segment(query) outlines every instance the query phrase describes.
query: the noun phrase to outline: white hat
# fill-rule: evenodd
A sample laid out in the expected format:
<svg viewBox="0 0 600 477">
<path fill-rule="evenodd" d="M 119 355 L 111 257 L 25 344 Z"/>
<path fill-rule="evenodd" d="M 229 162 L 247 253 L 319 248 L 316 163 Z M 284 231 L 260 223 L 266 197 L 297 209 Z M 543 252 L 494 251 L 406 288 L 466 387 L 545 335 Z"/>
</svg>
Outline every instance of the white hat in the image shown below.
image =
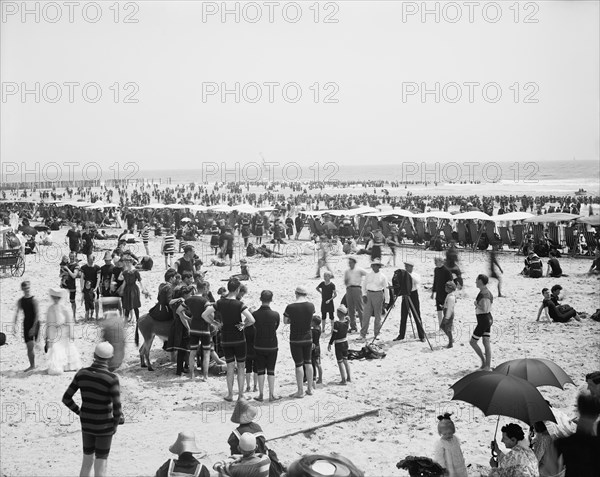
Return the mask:
<svg viewBox="0 0 600 477">
<path fill-rule="evenodd" d="M 98 344 L 95 349 L 94 354 L 98 357 L 104 359 L 109 359 L 113 357 L 114 353 L 114 349 L 113 347 L 110 343 L 105 341 Z"/>
<path fill-rule="evenodd" d="M 196 441 L 195 432 L 188 432 L 184 431 L 179 433 L 176 442 L 170 446 L 169 451 L 180 456 L 183 452 L 197 453 L 195 454 L 203 452 L 198 448 Z"/>
<path fill-rule="evenodd" d="M 51 288 L 49 291 L 49 293 L 51 297 L 62 298 L 64 295 L 64 293 L 62 289 L 60 288 Z"/>
<path fill-rule="evenodd" d="M 255 450 L 257 445 L 256 438 L 252 433 L 247 432 L 242 434 L 241 438 L 239 440 L 239 447 L 242 452 L 251 452 Z"/>
</svg>

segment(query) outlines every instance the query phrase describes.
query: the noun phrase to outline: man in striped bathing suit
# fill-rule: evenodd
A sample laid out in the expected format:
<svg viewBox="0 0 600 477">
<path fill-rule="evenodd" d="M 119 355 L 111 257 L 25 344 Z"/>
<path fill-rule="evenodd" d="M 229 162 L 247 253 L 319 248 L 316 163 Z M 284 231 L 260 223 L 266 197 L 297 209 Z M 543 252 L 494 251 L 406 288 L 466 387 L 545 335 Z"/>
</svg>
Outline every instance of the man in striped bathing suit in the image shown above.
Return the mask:
<svg viewBox="0 0 600 477">
<path fill-rule="evenodd" d="M 90 476 L 93 465 L 95 477 L 102 477 L 107 475 L 107 462 L 112 440 L 118 425 L 124 422 L 121 411 L 120 394 L 120 387 L 118 377 L 108 370 L 108 363 L 114 352 L 112 345 L 107 342 L 102 342 L 96 346 L 93 363 L 90 367 L 79 370 L 64 395 L 62 401 L 67 407 L 80 417 L 82 429 L 83 449 L 84 456 L 80 473 L 81 476 Z M 73 397 L 78 389 L 81 393 L 82 403 L 81 408 L 74 402 Z"/>
</svg>

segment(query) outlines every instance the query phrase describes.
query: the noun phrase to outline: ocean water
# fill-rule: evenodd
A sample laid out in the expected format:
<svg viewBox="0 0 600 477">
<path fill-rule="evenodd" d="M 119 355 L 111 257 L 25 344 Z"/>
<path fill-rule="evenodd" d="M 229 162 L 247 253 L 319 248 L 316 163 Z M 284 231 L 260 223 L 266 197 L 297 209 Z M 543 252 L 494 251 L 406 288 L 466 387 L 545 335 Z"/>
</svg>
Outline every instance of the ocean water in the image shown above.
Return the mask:
<svg viewBox="0 0 600 477">
<path fill-rule="evenodd" d="M 582 187 L 592 193 L 597 193 L 599 188 L 600 161 L 569 160 L 548 162 L 440 162 L 436 163 L 404 162 L 393 165 L 366 164 L 359 166 L 349 166 L 339 163 L 315 164 L 311 166 L 301 166 L 295 163 L 275 163 L 264 166 L 257 162 L 238 164 L 203 163 L 201 169 L 139 170 L 130 178 L 159 181 L 170 184 L 227 182 L 240 181 L 298 181 L 302 182 L 319 181 L 393 181 L 445 185 L 458 184 L 494 184 L 509 187 L 513 185 L 540 187 L 562 185 L 573 192 Z"/>
</svg>

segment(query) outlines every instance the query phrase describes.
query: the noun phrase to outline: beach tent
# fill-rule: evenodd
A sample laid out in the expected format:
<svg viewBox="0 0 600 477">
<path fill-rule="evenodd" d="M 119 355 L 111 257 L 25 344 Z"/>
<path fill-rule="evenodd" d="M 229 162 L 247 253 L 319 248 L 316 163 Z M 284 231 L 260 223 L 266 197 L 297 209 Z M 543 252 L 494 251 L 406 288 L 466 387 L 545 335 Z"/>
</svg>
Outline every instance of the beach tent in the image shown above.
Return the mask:
<svg viewBox="0 0 600 477">
<path fill-rule="evenodd" d="M 254 214 L 260 212 L 259 209 L 256 208 L 251 205 L 247 204 L 243 204 L 235 206 L 234 205 L 234 209 L 241 213 Z"/>
<path fill-rule="evenodd" d="M 535 217 L 533 214 L 525 212 L 510 212 L 510 213 L 493 216 L 489 219 L 495 222 L 512 221 L 521 221 L 530 218 Z"/>
<path fill-rule="evenodd" d="M 581 216 L 573 214 L 567 213 L 552 213 L 542 215 L 534 216 L 524 220 L 525 223 L 543 223 L 560 222 L 573 221 Z"/>
<path fill-rule="evenodd" d="M 220 204 L 222 205 L 210 206 L 208 208 L 209 211 L 218 212 L 223 212 L 227 213 L 231 212 L 235 209 L 234 208 L 228 205 Z"/>
<path fill-rule="evenodd" d="M 466 212 L 453 215 L 453 219 L 465 220 L 484 221 L 493 221 L 492 217 L 480 211 L 475 210 Z M 485 230 L 485 224 L 481 224 L 478 229 L 474 222 L 469 222 L 465 225 L 468 227 L 473 247 L 473 249 L 478 246 L 479 241 Z M 459 237 L 461 233 L 459 230 Z"/>
<path fill-rule="evenodd" d="M 590 225 L 596 227 L 600 226 L 600 215 L 591 215 L 593 216 L 581 217 L 575 220 L 578 223 Z"/>
</svg>

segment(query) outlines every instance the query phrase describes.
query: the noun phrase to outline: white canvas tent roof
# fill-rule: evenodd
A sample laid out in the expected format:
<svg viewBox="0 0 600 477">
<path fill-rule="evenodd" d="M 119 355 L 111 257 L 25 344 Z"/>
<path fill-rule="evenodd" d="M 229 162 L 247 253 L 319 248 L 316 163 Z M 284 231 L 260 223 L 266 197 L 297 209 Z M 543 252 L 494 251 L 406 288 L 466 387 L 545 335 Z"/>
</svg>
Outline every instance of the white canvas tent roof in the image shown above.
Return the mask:
<svg viewBox="0 0 600 477">
<path fill-rule="evenodd" d="M 497 215 L 491 217 L 491 221 L 492 220 L 496 222 L 505 221 L 519 221 L 534 217 L 534 215 L 530 213 L 524 212 L 520 212 L 516 211 L 518 212 L 513 212 L 505 214 Z"/>
<path fill-rule="evenodd" d="M 488 221 L 493 220 L 490 216 L 480 211 L 468 211 L 470 212 L 466 212 L 458 214 L 453 215 L 453 218 L 456 219 L 465 220 L 469 219 L 476 220 L 484 220 Z"/>
</svg>

